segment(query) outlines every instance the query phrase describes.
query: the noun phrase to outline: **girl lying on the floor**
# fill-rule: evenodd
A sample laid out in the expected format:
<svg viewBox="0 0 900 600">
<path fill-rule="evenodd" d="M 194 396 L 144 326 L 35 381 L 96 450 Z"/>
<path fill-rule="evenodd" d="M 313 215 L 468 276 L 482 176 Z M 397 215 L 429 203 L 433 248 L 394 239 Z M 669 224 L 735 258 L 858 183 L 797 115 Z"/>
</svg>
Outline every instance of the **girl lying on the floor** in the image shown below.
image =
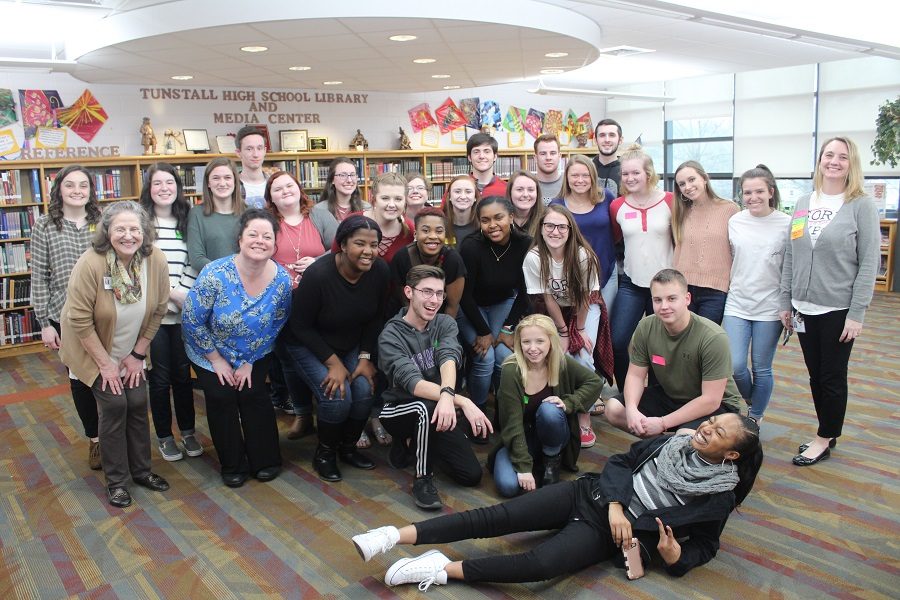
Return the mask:
<svg viewBox="0 0 900 600">
<path fill-rule="evenodd" d="M 473 538 L 490 538 L 523 531 L 559 530 L 557 533 L 526 553 L 452 561 L 435 549 L 415 558 L 400 559 L 385 575 L 385 584 L 418 583 L 423 592 L 432 584 L 445 584 L 449 578 L 472 582 L 521 582 L 551 579 L 621 555 L 620 547 L 636 537 L 645 549 L 654 547 L 670 575 L 679 576 L 713 558 L 719 548 L 719 536 L 732 510 L 743 501 L 753 485 L 763 458 L 756 422 L 737 414 L 722 414 L 703 422 L 695 432 L 639 441 L 626 453 L 612 456 L 601 474 L 587 475 L 575 481 L 551 485 L 500 504 L 439 517 L 400 528 L 386 526 L 352 537 L 356 548 L 366 561 L 398 544 L 433 544 Z"/>
</svg>

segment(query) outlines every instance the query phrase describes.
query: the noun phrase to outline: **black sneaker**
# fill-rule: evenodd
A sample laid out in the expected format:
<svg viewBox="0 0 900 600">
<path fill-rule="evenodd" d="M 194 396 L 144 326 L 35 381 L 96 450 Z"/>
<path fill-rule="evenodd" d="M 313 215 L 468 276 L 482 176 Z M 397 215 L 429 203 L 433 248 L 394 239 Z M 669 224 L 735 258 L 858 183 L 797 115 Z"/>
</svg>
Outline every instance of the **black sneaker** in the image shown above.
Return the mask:
<svg viewBox="0 0 900 600">
<path fill-rule="evenodd" d="M 294 415 L 295 413 L 292 403 L 287 399 L 273 399 L 272 401 L 274 409 L 277 411 L 279 410 L 289 415 Z"/>
<path fill-rule="evenodd" d="M 437 510 L 442 509 L 443 505 L 437 490 L 434 484 L 432 474 L 414 479 L 412 494 L 418 507 L 427 510 Z"/>
<path fill-rule="evenodd" d="M 389 454 L 389 463 L 393 468 L 400 469 L 406 468 L 410 463 L 411 458 L 408 446 L 403 440 L 395 439 L 391 446 Z"/>
</svg>

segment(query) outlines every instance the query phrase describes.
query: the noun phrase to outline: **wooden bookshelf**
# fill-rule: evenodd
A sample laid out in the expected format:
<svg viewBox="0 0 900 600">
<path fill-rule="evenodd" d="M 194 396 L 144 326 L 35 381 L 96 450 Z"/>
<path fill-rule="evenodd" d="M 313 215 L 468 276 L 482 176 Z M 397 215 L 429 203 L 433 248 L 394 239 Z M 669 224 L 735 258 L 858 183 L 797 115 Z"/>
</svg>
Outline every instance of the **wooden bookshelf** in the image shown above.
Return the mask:
<svg viewBox="0 0 900 600">
<path fill-rule="evenodd" d="M 897 228 L 897 219 L 882 219 L 880 222 L 880 234 L 881 238 L 880 257 L 880 262 L 876 277 L 875 291 L 892 291 L 893 287 L 894 269 L 894 257 Z"/>
<path fill-rule="evenodd" d="M 34 220 L 41 214 L 46 213 L 53 179 L 61 169 L 72 164 L 81 164 L 92 174 L 100 202 L 104 205 L 121 200 L 139 200 L 148 167 L 157 162 L 168 162 L 178 169 L 185 183 L 185 195 L 197 204 L 202 196 L 202 169 L 210 160 L 220 157 L 237 158 L 231 154 L 179 154 L 175 155 L 127 156 L 101 158 L 12 160 L 0 163 L 0 252 L 18 244 L 17 256 L 22 257 L 22 248 L 27 262 L 10 272 L 0 269 L 0 280 L 15 278 L 17 282 L 30 279 L 30 233 Z M 307 194 L 316 201 L 321 194 L 329 164 L 335 157 L 347 157 L 356 164 L 362 198 L 368 199 L 372 182 L 380 173 L 391 171 L 402 173 L 417 171 L 429 178 L 434 185 L 431 202 L 439 201 L 447 182 L 456 175 L 470 173 L 464 146 L 448 149 L 392 151 L 279 152 L 267 154 L 264 169 L 268 171 L 283 170 L 294 174 L 301 182 Z M 495 172 L 506 179 L 512 172 L 534 166 L 531 148 L 499 150 Z M 10 343 L 8 330 L 5 338 L 0 338 L 0 357 L 45 350 L 40 341 L 40 331 L 17 331 L 17 340 Z M 4 307 L 0 314 L 0 320 L 20 317 L 33 310 L 29 297 L 28 305 Z M 596 149 L 562 149 L 561 164 L 565 164 L 568 155 L 577 153 L 594 154 Z"/>
</svg>

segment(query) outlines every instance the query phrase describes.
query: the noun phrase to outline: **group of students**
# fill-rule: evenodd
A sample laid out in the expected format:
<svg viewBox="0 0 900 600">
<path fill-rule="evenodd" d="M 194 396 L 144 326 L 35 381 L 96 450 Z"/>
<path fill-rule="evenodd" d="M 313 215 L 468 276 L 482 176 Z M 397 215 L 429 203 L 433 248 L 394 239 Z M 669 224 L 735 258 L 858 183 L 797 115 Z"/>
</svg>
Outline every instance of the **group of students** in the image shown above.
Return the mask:
<svg viewBox="0 0 900 600">
<path fill-rule="evenodd" d="M 176 169 L 162 162 L 149 169 L 140 202 L 120 201 L 100 211 L 87 169 L 68 166 L 54 180 L 48 212 L 33 231 L 34 302 L 45 346 L 57 349 L 71 376 L 73 399 L 89 440 L 90 468 L 104 468 L 111 505 L 130 506 L 127 480 L 160 492 L 169 486 L 150 470 L 149 401 L 160 453 L 168 461 L 199 455 L 190 378 L 191 367 L 204 394 L 209 429 L 225 486 L 240 487 L 251 477 L 267 482 L 280 475 L 281 459 L 275 408 L 287 404 L 295 416 L 287 437 L 318 434 L 313 466 L 323 481 L 341 481 L 341 464 L 371 470 L 366 424 L 380 443 L 391 443 L 389 463 L 415 472 L 411 491 L 416 505 L 429 511 L 443 506 L 433 478 L 436 464 L 460 485 L 478 486 L 483 472 L 470 443 L 487 443 L 498 429 L 487 465 L 507 503 L 400 528 L 380 528 L 353 539 L 365 560 L 397 543 L 432 543 L 536 529 L 561 529 L 560 533 L 525 555 L 452 563 L 436 551 L 397 563 L 386 575 L 387 583 L 544 579 L 610 558 L 621 545 L 658 534 L 655 552 L 676 576 L 712 558 L 727 515 L 748 493 L 763 458 L 757 428 L 772 392 L 771 363 L 782 328 L 799 333 L 820 425 L 815 439 L 801 447 L 793 462 L 803 467 L 828 457 L 844 422 L 849 354 L 872 294 L 878 247 L 877 211 L 863 191 L 859 155 L 849 138 L 828 140 L 820 152 L 813 195 L 800 201 L 792 218 L 778 211 L 779 196 L 773 175 L 761 165 L 740 179 L 745 209 L 715 195 L 703 167 L 692 160 L 676 169 L 676 193 L 661 192 L 651 158 L 635 145 L 616 158 L 622 129 L 611 119 L 597 125 L 598 157 L 571 156 L 558 176 L 559 143 L 552 135 L 537 138 L 538 174 L 518 171 L 506 182 L 492 173 L 498 145 L 490 135 L 473 134 L 466 148 L 474 173 L 451 180 L 442 208 L 425 207 L 431 183 L 421 174 L 384 173 L 371 185 L 369 203 L 362 201 L 354 162 L 340 157 L 331 163 L 320 203 L 311 202 L 294 176 L 281 170 L 266 178 L 259 205 L 229 158 L 216 158 L 204 169 L 203 204 L 191 207 Z M 624 455 L 613 456 L 603 474 L 559 486 L 560 468 L 577 472 L 578 451 L 596 441 L 589 415 L 604 412 L 609 423 L 644 439 Z M 237 134 L 238 154 L 260 164 L 261 135 L 246 127 Z M 621 393 L 602 402 L 603 380 L 617 383 Z M 560 550 L 574 542 L 587 549 L 576 561 Z M 172 404 L 181 436 L 180 448 L 172 433 Z M 555 199 L 542 194 L 543 184 L 560 187 Z"/>
</svg>

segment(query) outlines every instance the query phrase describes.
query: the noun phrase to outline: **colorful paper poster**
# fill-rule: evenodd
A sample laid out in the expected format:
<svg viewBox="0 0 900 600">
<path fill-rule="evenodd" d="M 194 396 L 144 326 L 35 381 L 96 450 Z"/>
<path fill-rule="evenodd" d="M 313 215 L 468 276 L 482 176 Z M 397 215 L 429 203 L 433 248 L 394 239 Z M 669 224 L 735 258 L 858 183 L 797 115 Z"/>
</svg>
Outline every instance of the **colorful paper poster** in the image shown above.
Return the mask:
<svg viewBox="0 0 900 600">
<path fill-rule="evenodd" d="M 479 97 L 473 98 L 465 98 L 460 100 L 459 105 L 460 110 L 466 118 L 466 126 L 475 129 L 480 129 L 481 125 L 481 118 L 479 110 Z"/>
<path fill-rule="evenodd" d="M 466 118 L 449 96 L 435 111 L 435 115 L 437 118 L 439 128 L 442 134 L 447 133 L 456 128 L 465 126 L 467 122 Z"/>
<path fill-rule="evenodd" d="M 491 100 L 486 100 L 480 104 L 480 119 L 481 127 L 488 126 L 498 130 L 501 126 L 502 118 L 499 104 L 495 101 Z"/>
<path fill-rule="evenodd" d="M 12 130 L 10 129 L 0 130 L 0 158 L 19 153 L 21 149 Z"/>
<path fill-rule="evenodd" d="M 576 135 L 586 136 L 585 140 L 592 140 L 594 136 L 594 132 L 590 115 L 589 112 L 579 117 L 577 121 L 577 131 Z"/>
<path fill-rule="evenodd" d="M 36 132 L 35 141 L 36 148 L 65 148 L 67 144 L 67 130 L 63 128 L 38 127 Z"/>
<path fill-rule="evenodd" d="M 15 123 L 18 119 L 16 112 L 14 97 L 11 89 L 5 88 L 0 90 L 0 127 Z"/>
<path fill-rule="evenodd" d="M 438 125 L 431 113 L 430 107 L 428 103 L 422 103 L 408 110 L 409 117 L 411 126 L 414 133 L 418 133 L 424 129 L 433 125 Z"/>
<path fill-rule="evenodd" d="M 551 109 L 546 112 L 543 129 L 544 133 L 560 135 L 558 134 L 563 130 L 563 115 L 562 111 Z"/>
<path fill-rule="evenodd" d="M 519 132 L 524 131 L 524 126 L 527 113 L 525 109 L 521 109 L 513 106 L 510 106 L 503 120 L 503 126 L 506 131 L 511 132 Z"/>
<path fill-rule="evenodd" d="M 574 137 L 577 133 L 578 126 L 577 125 L 577 116 L 573 110 L 569 109 L 566 114 L 565 123 L 565 130 L 569 137 Z"/>
<path fill-rule="evenodd" d="M 33 138 L 36 132 L 36 128 L 40 126 L 56 126 L 56 112 L 63 108 L 63 103 L 57 91 L 53 90 L 26 90 L 20 89 L 19 94 L 23 125 L 26 139 Z"/>
<path fill-rule="evenodd" d="M 87 142 L 91 142 L 107 120 L 108 116 L 104 109 L 90 91 L 86 89 L 78 99 L 69 107 L 58 111 L 59 122 L 66 126 L 77 135 Z"/>
<path fill-rule="evenodd" d="M 525 119 L 524 128 L 532 137 L 536 138 L 541 135 L 543 128 L 545 115 L 544 113 L 535 109 L 529 109 Z"/>
</svg>

